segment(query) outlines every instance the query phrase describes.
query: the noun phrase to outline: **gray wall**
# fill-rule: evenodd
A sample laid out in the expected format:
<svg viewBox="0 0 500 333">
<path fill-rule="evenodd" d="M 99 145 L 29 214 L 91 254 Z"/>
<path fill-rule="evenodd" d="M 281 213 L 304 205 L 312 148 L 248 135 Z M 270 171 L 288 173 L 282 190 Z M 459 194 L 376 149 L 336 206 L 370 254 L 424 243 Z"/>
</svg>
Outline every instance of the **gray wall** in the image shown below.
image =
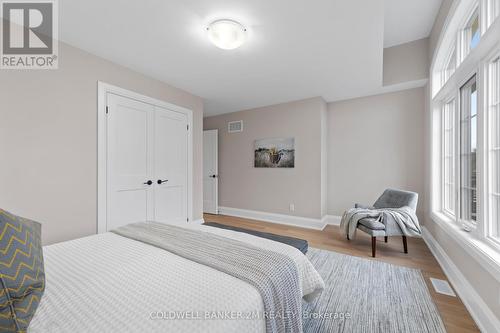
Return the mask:
<svg viewBox="0 0 500 333">
<path fill-rule="evenodd" d="M 314 98 L 299 101 L 205 118 L 204 123 L 204 129 L 219 129 L 219 206 L 314 218 L 322 218 L 321 205 L 322 200 L 321 193 L 321 136 L 322 132 L 321 123 L 322 113 L 326 107 L 322 98 Z M 296 153 L 295 168 L 287 169 L 253 168 L 253 161 L 254 140 L 274 137 L 294 137 Z M 244 120 L 244 132 L 228 134 L 227 127 L 228 121 Z M 289 212 L 289 203 L 295 203 L 295 212 Z"/>
<path fill-rule="evenodd" d="M 384 49 L 383 74 L 383 84 L 384 86 L 425 79 L 429 78 L 429 61 L 428 57 L 429 47 L 429 39 L 425 38 L 411 42 L 387 48 Z"/>
<path fill-rule="evenodd" d="M 316 218 L 328 215 L 340 216 L 356 202 L 373 203 L 386 187 L 393 187 L 416 191 L 422 196 L 418 214 L 424 211 L 425 195 L 424 177 L 425 163 L 424 130 L 425 104 L 424 87 L 403 91 L 326 104 L 321 98 L 317 98 L 204 118 L 204 129 L 219 129 L 219 171 L 220 175 L 219 206 Z M 255 138 L 296 137 L 296 169 L 257 169 L 253 167 L 253 146 Z M 227 122 L 244 120 L 244 132 L 231 134 L 227 133 Z M 295 212 L 289 212 L 289 203 L 295 203 Z"/>
<path fill-rule="evenodd" d="M 97 81 L 99 80 L 194 110 L 193 138 L 194 142 L 193 160 L 194 204 L 194 219 L 202 218 L 202 123 L 203 103 L 201 99 L 186 92 L 147 77 L 65 44 L 60 43 L 60 69 L 31 71 L 2 70 L 0 76 L 0 155 L 2 159 L 0 166 L 0 207 L 20 215 L 43 222 L 43 240 L 45 244 L 96 234 L 97 197 Z"/>
<path fill-rule="evenodd" d="M 423 203 L 424 191 L 424 122 L 425 100 L 423 87 L 399 92 L 361 98 L 328 104 L 328 214 L 338 216 L 357 202 L 370 204 L 374 202 L 384 189 L 391 187 L 409 190 L 419 193 Z M 423 206 L 419 205 L 419 213 Z"/>
</svg>

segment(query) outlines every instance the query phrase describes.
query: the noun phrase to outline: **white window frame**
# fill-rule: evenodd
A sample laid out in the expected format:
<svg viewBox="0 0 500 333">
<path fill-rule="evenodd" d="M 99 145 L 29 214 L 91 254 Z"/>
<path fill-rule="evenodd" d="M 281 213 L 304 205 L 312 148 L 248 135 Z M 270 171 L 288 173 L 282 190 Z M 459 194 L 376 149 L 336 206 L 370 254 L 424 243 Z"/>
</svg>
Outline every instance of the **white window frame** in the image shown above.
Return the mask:
<svg viewBox="0 0 500 333">
<path fill-rule="evenodd" d="M 456 134 L 457 108 L 455 95 L 444 102 L 442 106 L 441 129 L 441 143 L 442 147 L 441 154 L 442 159 L 441 164 L 442 173 L 441 174 L 441 182 L 442 186 L 441 191 L 441 209 L 444 214 L 453 219 L 455 219 L 457 212 L 457 190 L 456 175 L 457 171 L 456 160 L 457 153 L 456 140 Z M 451 185 L 453 194 L 453 211 L 446 208 L 446 187 Z M 446 139 L 447 131 L 452 131 L 452 156 L 446 156 Z M 451 158 L 451 163 L 453 170 L 452 183 L 447 182 L 448 177 L 447 176 L 446 164 L 445 162 L 447 158 Z M 448 107 L 452 109 L 451 113 L 453 116 L 453 120 L 452 127 L 448 129 L 446 121 L 446 113 L 450 111 Z"/>
<path fill-rule="evenodd" d="M 472 11 L 467 18 L 461 29 L 459 33 L 459 46 L 460 54 L 460 64 L 464 61 L 473 49 L 471 47 L 471 40 L 472 38 L 471 29 L 468 27 L 472 20 L 477 16 L 479 22 L 478 26 L 480 37 L 481 39 L 483 34 L 482 21 L 482 17 L 479 3 L 476 2 Z"/>
<path fill-rule="evenodd" d="M 443 70 L 442 73 L 441 85 L 443 86 L 451 77 L 454 73 L 457 66 L 458 53 L 457 52 L 456 45 L 453 45 L 452 49 L 450 51 Z M 449 68 L 450 64 L 453 64 L 453 67 L 451 69 Z"/>
<path fill-rule="evenodd" d="M 485 94 L 485 111 L 487 127 L 486 128 L 486 147 L 485 156 L 487 169 L 486 176 L 486 193 L 485 199 L 486 211 L 488 222 L 485 229 L 485 234 L 487 241 L 500 250 L 500 230 L 496 231 L 498 235 L 496 238 L 494 234 L 495 232 L 495 228 L 500 228 L 500 221 L 494 221 L 492 211 L 492 199 L 493 193 L 492 188 L 493 176 L 492 178 L 493 171 L 492 150 L 500 147 L 492 147 L 492 139 L 493 131 L 492 126 L 495 126 L 491 121 L 492 95 L 492 91 L 494 88 L 499 89 L 499 87 L 493 87 L 493 78 L 498 81 L 494 83 L 500 85 L 500 47 L 493 51 L 485 60 L 485 80 L 487 88 Z M 500 96 L 496 96 L 497 100 L 496 101 L 499 115 L 500 117 Z M 491 66 L 493 62 L 497 62 L 495 70 Z M 493 69 L 497 72 L 494 77 L 492 74 Z M 500 127 L 495 130 L 499 131 Z"/>
<path fill-rule="evenodd" d="M 455 141 L 457 146 L 456 155 L 456 178 L 457 190 L 456 194 L 457 212 L 456 216 L 458 224 L 465 230 L 471 232 L 476 231 L 481 224 L 482 215 L 480 209 L 482 200 L 481 189 L 482 191 L 480 180 L 483 174 L 482 172 L 480 156 L 481 156 L 480 147 L 481 128 L 480 119 L 482 117 L 482 113 L 479 107 L 480 94 L 479 71 L 475 71 L 463 80 L 458 87 L 457 106 L 457 111 L 455 135 Z M 476 220 L 464 220 L 461 216 L 462 209 L 461 192 L 464 187 L 462 184 L 462 149 L 463 139 L 461 130 L 462 114 L 462 97 L 461 88 L 475 77 L 477 97 L 478 102 L 476 119 L 477 123 L 477 145 L 478 145 L 476 153 L 476 169 L 479 176 L 476 179 Z"/>
<path fill-rule="evenodd" d="M 494 21 L 499 17 L 500 13 L 500 0 L 484 0 L 482 8 L 483 12 L 483 17 L 485 18 L 484 23 L 484 27 L 483 27 L 485 30 L 489 28 Z"/>
</svg>

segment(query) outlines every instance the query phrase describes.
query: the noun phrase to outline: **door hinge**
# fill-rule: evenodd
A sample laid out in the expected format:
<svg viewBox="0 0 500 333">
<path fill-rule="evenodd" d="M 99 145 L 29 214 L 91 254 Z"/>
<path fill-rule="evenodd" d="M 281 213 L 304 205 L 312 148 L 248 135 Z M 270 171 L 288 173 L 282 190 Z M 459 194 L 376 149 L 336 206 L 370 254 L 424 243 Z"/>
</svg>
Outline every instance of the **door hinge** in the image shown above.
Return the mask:
<svg viewBox="0 0 500 333">
<path fill-rule="evenodd" d="M 109 106 L 106 106 L 106 114 L 109 114 Z"/>
<path fill-rule="evenodd" d="M 189 132 L 189 125 L 187 125 L 187 129 Z"/>
<path fill-rule="evenodd" d="M 187 222 L 189 222 L 189 218 L 187 218 Z"/>
</svg>

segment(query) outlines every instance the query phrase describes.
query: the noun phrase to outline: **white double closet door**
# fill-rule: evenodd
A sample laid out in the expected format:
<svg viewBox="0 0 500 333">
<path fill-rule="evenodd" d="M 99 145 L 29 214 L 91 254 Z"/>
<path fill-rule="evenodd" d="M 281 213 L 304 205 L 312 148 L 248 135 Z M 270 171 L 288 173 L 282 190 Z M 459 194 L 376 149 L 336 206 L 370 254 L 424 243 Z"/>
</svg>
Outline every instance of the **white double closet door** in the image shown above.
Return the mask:
<svg viewBox="0 0 500 333">
<path fill-rule="evenodd" d="M 188 120 L 186 114 L 173 111 L 132 99 L 108 93 L 107 98 L 108 111 L 107 116 L 107 231 L 127 224 L 143 221 L 173 222 L 188 221 L 187 189 L 188 175 Z"/>
</svg>

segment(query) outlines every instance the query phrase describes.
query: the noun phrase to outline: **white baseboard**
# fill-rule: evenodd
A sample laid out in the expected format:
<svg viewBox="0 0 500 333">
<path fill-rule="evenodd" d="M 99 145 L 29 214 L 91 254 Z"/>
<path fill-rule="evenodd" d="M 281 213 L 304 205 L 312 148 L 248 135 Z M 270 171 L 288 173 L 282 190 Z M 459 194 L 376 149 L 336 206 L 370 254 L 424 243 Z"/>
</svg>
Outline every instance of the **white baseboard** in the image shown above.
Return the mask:
<svg viewBox="0 0 500 333">
<path fill-rule="evenodd" d="M 447 277 L 451 283 L 481 331 L 487 333 L 492 332 L 498 332 L 500 327 L 500 322 L 495 315 L 483 300 L 477 293 L 474 288 L 465 277 L 428 230 L 423 226 L 423 239 L 439 263 Z"/>
<path fill-rule="evenodd" d="M 328 225 L 332 225 L 339 226 L 341 222 L 342 217 L 340 216 L 327 215 L 327 223 Z"/>
<path fill-rule="evenodd" d="M 191 223 L 200 225 L 204 223 L 204 219 L 203 218 L 201 219 L 193 220 Z"/>
<path fill-rule="evenodd" d="M 308 218 L 289 215 L 272 213 L 250 210 L 236 208 L 224 207 L 219 207 L 219 214 L 224 215 L 238 217 L 262 221 L 267 222 L 287 225 L 317 230 L 323 230 L 327 223 L 328 217 L 327 215 L 321 219 Z"/>
<path fill-rule="evenodd" d="M 287 225 L 317 230 L 323 230 L 328 225 L 340 225 L 341 218 L 340 216 L 326 215 L 320 219 L 301 217 L 290 215 L 272 213 L 228 207 L 219 207 L 219 214 L 224 215 L 244 218 L 279 224 Z"/>
</svg>

